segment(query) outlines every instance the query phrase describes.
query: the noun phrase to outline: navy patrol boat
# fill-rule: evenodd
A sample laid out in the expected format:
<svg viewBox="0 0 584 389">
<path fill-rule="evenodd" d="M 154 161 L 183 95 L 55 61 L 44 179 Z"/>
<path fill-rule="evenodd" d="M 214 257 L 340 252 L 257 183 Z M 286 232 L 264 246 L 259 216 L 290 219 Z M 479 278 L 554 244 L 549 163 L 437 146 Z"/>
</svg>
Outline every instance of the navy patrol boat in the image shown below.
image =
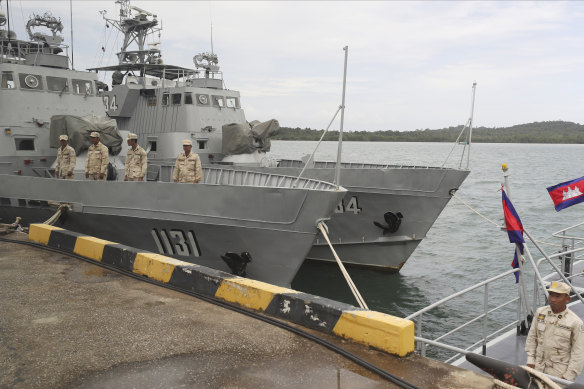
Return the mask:
<svg viewBox="0 0 584 389">
<path fill-rule="evenodd" d="M 203 165 L 296 176 L 302 172 L 303 177 L 339 183 L 348 189 L 348 193 L 338 205 L 328 225 L 331 241 L 344 264 L 370 267 L 391 272 L 399 271 L 426 234 L 458 188 L 469 174 L 468 168 L 383 165 L 356 163 L 342 163 L 339 181 L 335 176 L 336 162 L 277 161 L 269 155 L 270 137 L 279 126 L 276 120 L 260 123 L 247 123 L 239 92 L 225 88 L 217 54 L 210 52 L 194 55 L 194 69 L 164 64 L 158 42 L 147 47 L 147 37 L 160 31 L 156 16 L 149 12 L 130 5 L 128 0 L 117 1 L 121 7 L 119 19 L 106 19 L 107 24 L 116 28 L 124 34 L 123 46 L 117 56 L 118 64 L 91 69 L 100 72 L 112 72 L 112 88 L 102 93 L 108 116 L 116 119 L 120 130 L 135 132 L 148 153 L 149 161 L 160 166 L 172 163 L 183 139 L 193 139 L 193 149 L 200 157 Z M 333 261 L 333 255 L 323 238 L 319 237 L 306 257 L 310 259 Z M 153 177 L 163 172 L 150 171 Z"/>
<path fill-rule="evenodd" d="M 69 47 L 63 44 L 63 37 L 57 34 L 63 30 L 63 23 L 49 12 L 40 15 L 34 14 L 25 25 L 30 40 L 19 40 L 15 33 L 7 28 L 8 16 L 0 10 L 0 173 L 23 175 L 42 175 L 46 169 L 52 165 L 56 158 L 56 150 L 50 148 L 50 120 L 53 115 L 104 116 L 102 100 L 97 93 L 98 81 L 95 73 L 73 70 L 68 53 Z M 45 32 L 33 32 L 38 28 L 45 29 Z"/>
<path fill-rule="evenodd" d="M 156 173 L 146 182 L 123 182 L 123 174 L 118 175 L 118 180 L 96 181 L 85 180 L 82 161 L 78 157 L 74 180 L 59 180 L 51 177 L 51 163 L 55 159 L 56 149 L 50 149 L 49 144 L 57 144 L 59 134 L 65 133 L 75 139 L 89 136 L 88 127 L 73 125 L 78 119 L 67 121 L 66 117 L 103 113 L 102 99 L 96 92 L 98 88 L 106 88 L 98 83 L 95 73 L 79 72 L 69 69 L 67 56 L 62 55 L 62 38 L 55 34 L 63 29 L 58 19 L 47 14 L 32 18 L 29 27 L 40 25 L 50 28 L 54 35 L 31 35 L 32 42 L 18 41 L 9 30 L 0 30 L 0 67 L 1 73 L 0 103 L 3 138 L 0 142 L 0 220 L 10 223 L 20 217 L 24 223 L 44 222 L 110 241 L 178 258 L 182 260 L 283 286 L 289 286 L 315 240 L 318 223 L 327 220 L 346 193 L 345 188 L 318 180 L 258 172 L 226 170 L 219 167 L 210 167 L 203 170 L 203 181 L 197 184 L 176 184 L 171 181 L 172 166 L 151 166 Z M 60 128 L 49 130 L 50 117 L 59 118 Z M 118 136 L 118 147 L 122 140 L 113 124 L 106 123 L 112 134 Z M 178 148 L 166 150 L 176 158 Z M 0 14 L 0 25 L 4 27 L 6 19 Z M 115 99 L 108 102 L 109 107 L 115 106 Z M 130 90 L 127 102 L 134 96 Z M 141 24 L 142 12 L 136 22 Z M 132 30 L 131 20 L 126 26 Z"/>
</svg>

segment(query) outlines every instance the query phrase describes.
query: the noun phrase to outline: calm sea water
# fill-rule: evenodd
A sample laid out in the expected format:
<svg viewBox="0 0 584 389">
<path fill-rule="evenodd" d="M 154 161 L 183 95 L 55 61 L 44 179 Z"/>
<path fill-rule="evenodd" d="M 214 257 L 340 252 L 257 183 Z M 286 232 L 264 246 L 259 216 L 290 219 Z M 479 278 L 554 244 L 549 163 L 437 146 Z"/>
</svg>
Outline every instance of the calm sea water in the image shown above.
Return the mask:
<svg viewBox="0 0 584 389">
<path fill-rule="evenodd" d="M 349 269 L 350 274 L 371 309 L 403 317 L 468 286 L 509 269 L 515 247 L 508 242 L 506 233 L 473 213 L 456 199 L 452 199 L 425 238 L 403 268 L 399 274 L 383 274 L 367 270 Z M 527 231 L 539 240 L 552 242 L 551 233 L 584 220 L 584 203 L 559 212 L 555 210 L 545 187 L 584 176 L 584 145 L 496 144 L 472 144 L 470 165 L 471 173 L 456 194 L 491 220 L 503 224 L 500 187 L 503 180 L 501 164 L 506 163 L 510 169 L 510 190 L 514 205 Z M 346 142 L 343 145 L 343 161 L 415 165 L 442 165 L 453 144 L 431 143 Z M 291 286 L 296 289 L 357 305 L 336 265 L 306 263 Z M 435 334 L 442 328 L 453 326 L 478 314 L 483 302 L 482 294 L 474 293 L 424 317 L 424 328 Z M 317 142 L 285 141 L 272 141 L 272 153 L 279 158 L 294 158 L 312 151 Z M 489 296 L 495 300 L 518 294 L 514 279 L 512 275 L 489 290 Z M 317 160 L 336 160 L 337 143 L 324 141 L 316 155 Z M 471 329 L 451 338 L 454 343 L 462 346 L 478 329 Z M 516 307 L 493 316 L 495 321 L 512 320 Z M 458 166 L 462 146 L 457 146 L 446 167 Z M 502 316 L 512 315 L 508 320 Z"/>
</svg>

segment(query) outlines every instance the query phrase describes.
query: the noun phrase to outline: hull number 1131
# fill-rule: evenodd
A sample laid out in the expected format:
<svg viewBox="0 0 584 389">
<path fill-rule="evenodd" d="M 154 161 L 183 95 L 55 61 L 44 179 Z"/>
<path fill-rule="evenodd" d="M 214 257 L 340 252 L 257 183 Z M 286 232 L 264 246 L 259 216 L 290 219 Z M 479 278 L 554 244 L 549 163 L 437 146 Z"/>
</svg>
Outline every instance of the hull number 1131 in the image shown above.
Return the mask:
<svg viewBox="0 0 584 389">
<path fill-rule="evenodd" d="M 172 229 L 167 231 L 166 229 L 159 229 L 153 228 L 151 233 L 155 243 L 160 254 L 184 256 L 187 257 L 193 256 L 198 258 L 201 254 L 200 249 L 197 241 L 194 232 L 190 230 L 186 232 L 182 230 Z"/>
</svg>

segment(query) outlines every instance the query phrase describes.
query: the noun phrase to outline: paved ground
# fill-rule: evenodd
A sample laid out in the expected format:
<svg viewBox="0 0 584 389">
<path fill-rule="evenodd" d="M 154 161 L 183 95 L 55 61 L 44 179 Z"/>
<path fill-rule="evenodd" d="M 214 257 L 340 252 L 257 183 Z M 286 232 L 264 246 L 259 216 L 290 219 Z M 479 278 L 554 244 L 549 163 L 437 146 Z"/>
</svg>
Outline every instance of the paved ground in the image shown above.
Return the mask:
<svg viewBox="0 0 584 389">
<path fill-rule="evenodd" d="M 396 386 L 345 358 L 311 341 L 282 329 L 180 293 L 133 279 L 98 267 L 68 256 L 12 243 L 0 242 L 0 388 L 277 388 L 392 388 Z M 331 341 L 421 388 L 490 388 L 493 384 L 486 377 L 414 355 L 400 359 L 322 333 L 312 332 Z M 18 235 L 12 234 L 5 237 L 15 239 Z M 23 233 L 19 239 L 27 239 Z"/>
</svg>

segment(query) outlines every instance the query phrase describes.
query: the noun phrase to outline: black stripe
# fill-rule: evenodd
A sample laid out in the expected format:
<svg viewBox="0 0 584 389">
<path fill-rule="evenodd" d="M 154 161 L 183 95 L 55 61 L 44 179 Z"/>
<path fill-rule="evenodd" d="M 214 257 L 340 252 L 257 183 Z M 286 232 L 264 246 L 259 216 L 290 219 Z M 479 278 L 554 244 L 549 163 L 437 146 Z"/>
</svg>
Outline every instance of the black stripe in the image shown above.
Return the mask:
<svg viewBox="0 0 584 389">
<path fill-rule="evenodd" d="M 266 313 L 275 316 L 280 317 L 298 324 L 311 328 L 330 333 L 338 321 L 344 311 L 353 311 L 358 309 L 351 305 L 339 302 L 321 297 L 304 293 L 286 293 L 276 295 L 266 309 Z"/>
<path fill-rule="evenodd" d="M 223 280 L 234 276 L 221 271 L 200 266 L 193 265 L 191 266 L 176 266 L 170 279 L 169 284 L 210 297 L 214 297 Z"/>
<path fill-rule="evenodd" d="M 115 266 L 127 271 L 133 271 L 134 262 L 136 257 L 139 252 L 144 252 L 131 247 L 120 244 L 109 244 L 104 246 L 104 248 L 101 262 Z"/>
<path fill-rule="evenodd" d="M 47 244 L 48 246 L 63 249 L 72 252 L 74 251 L 75 246 L 77 238 L 86 235 L 66 230 L 51 230 L 48 243 Z"/>
</svg>

